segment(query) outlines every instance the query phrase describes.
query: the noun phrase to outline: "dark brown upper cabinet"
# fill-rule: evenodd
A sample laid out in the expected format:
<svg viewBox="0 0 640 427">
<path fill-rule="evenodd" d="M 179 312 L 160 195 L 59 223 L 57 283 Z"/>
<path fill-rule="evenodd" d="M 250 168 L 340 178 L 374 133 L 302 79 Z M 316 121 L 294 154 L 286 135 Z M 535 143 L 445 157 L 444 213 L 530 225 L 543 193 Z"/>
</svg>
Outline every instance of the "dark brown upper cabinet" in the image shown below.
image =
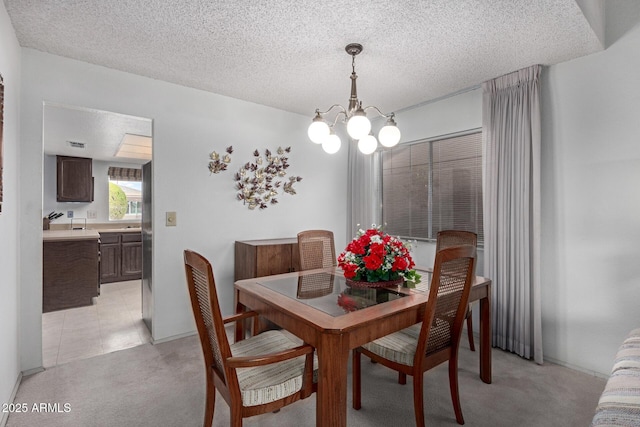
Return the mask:
<svg viewBox="0 0 640 427">
<path fill-rule="evenodd" d="M 93 194 L 92 159 L 88 158 L 61 156 L 57 156 L 57 202 L 93 202 Z"/>
</svg>

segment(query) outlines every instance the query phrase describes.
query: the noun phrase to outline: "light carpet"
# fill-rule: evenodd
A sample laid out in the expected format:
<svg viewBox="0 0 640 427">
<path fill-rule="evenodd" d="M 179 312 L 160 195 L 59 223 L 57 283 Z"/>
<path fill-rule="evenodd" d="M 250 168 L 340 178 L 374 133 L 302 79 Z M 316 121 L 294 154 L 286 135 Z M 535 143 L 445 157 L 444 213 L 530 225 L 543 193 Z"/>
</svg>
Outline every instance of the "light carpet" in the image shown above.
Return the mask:
<svg viewBox="0 0 640 427">
<path fill-rule="evenodd" d="M 201 426 L 203 419 L 205 387 L 203 360 L 197 335 L 156 345 L 150 344 L 53 367 L 23 379 L 15 400 L 15 404 L 26 404 L 27 413 L 10 413 L 7 427 L 30 426 L 132 427 L 137 426 Z M 539 365 L 500 350 L 493 349 L 493 384 L 483 384 L 478 375 L 478 353 L 461 347 L 459 367 L 459 378 L 462 409 L 467 426 L 520 426 L 588 426 L 606 380 L 552 364 Z M 397 384 L 397 373 L 363 359 L 362 410 L 356 411 L 351 408 L 351 385 L 349 376 L 347 418 L 348 426 L 414 426 L 411 378 L 404 386 Z M 427 372 L 425 380 L 425 402 L 426 424 L 432 426 L 457 426 L 449 393 L 447 363 Z M 280 412 L 248 418 L 243 422 L 246 427 L 315 426 L 315 394 L 311 397 L 284 408 Z M 213 426 L 229 426 L 229 408 L 218 394 Z M 57 413 L 53 404 L 44 412 L 33 412 L 33 405 L 42 403 L 59 404 Z"/>
</svg>

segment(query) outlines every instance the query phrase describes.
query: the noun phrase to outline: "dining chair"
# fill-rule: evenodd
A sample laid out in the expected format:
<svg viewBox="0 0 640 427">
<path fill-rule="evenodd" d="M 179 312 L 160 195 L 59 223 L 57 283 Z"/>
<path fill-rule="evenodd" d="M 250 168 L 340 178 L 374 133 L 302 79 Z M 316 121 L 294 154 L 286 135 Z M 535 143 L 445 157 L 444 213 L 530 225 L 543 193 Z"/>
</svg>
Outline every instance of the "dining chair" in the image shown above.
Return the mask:
<svg viewBox="0 0 640 427">
<path fill-rule="evenodd" d="M 414 407 L 416 425 L 421 427 L 425 425 L 424 417 L 423 396 L 424 372 L 448 360 L 450 389 L 456 420 L 460 424 L 464 424 L 458 389 L 458 356 L 459 344 L 471 287 L 476 253 L 476 248 L 469 245 L 441 249 L 436 256 L 428 300 L 425 305 L 423 322 L 375 340 L 355 349 L 352 353 L 353 408 L 357 410 L 361 408 L 361 354 L 369 357 L 372 361 L 397 371 L 405 377 L 409 375 L 413 377 Z"/>
<path fill-rule="evenodd" d="M 300 267 L 301 271 L 320 268 L 335 267 L 337 264 L 337 259 L 335 253 L 334 237 L 333 232 L 326 230 L 306 230 L 297 234 L 298 245 L 300 261 Z"/>
<path fill-rule="evenodd" d="M 201 255 L 190 250 L 184 250 L 184 259 L 187 282 L 193 311 L 204 357 L 206 372 L 206 393 L 204 427 L 213 425 L 216 389 L 230 407 L 230 426 L 241 427 L 244 418 L 260 414 L 277 411 L 283 407 L 311 395 L 315 391 L 314 378 L 317 374 L 317 359 L 314 353 L 314 348 L 281 331 L 271 330 L 230 344 L 224 325 L 258 316 L 256 312 L 249 311 L 222 318 L 211 264 Z"/>
<path fill-rule="evenodd" d="M 437 233 L 436 248 L 436 253 L 442 249 L 454 246 L 465 245 L 471 245 L 477 248 L 477 234 L 469 231 L 453 230 L 442 230 Z M 469 304 L 467 312 L 465 316 L 466 320 L 469 347 L 471 351 L 475 351 L 473 331 L 473 325 L 472 308 L 473 304 Z M 475 277 L 475 269 L 473 274 Z"/>
</svg>

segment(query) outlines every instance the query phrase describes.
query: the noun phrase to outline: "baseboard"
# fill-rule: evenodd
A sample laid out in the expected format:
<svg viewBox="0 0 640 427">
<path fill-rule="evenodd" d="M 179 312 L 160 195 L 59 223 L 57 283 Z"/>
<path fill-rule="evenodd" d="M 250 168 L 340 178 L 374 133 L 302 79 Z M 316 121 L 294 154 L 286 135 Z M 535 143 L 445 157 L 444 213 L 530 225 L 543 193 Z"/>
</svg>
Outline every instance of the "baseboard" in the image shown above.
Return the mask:
<svg viewBox="0 0 640 427">
<path fill-rule="evenodd" d="M 38 367 L 36 368 L 30 369 L 22 372 L 22 376 L 24 377 L 37 373 L 41 372 L 45 370 L 43 367 Z"/>
<path fill-rule="evenodd" d="M 7 403 L 11 403 L 14 402 L 17 392 L 23 376 L 23 373 L 19 372 L 18 376 L 11 394 L 9 399 Z M 5 427 L 8 420 L 9 412 L 4 412 L 2 413 L 2 417 L 0 420 L 0 427 Z"/>
<path fill-rule="evenodd" d="M 567 368 L 575 371 L 593 376 L 598 378 L 607 379 L 609 378 L 609 374 L 604 374 L 596 371 L 590 370 L 561 361 L 547 356 L 543 356 L 543 363 L 547 362 Z M 473 335 L 474 335 L 476 350 L 478 350 L 480 339 L 479 334 L 474 331 Z M 465 342 L 466 333 L 463 333 L 460 343 Z"/>
<path fill-rule="evenodd" d="M 604 374 L 599 372 L 586 369 L 564 362 L 544 355 L 544 362 L 549 362 L 561 366 L 565 367 L 572 370 L 586 374 L 591 375 L 598 378 L 607 379 L 609 378 L 609 374 Z"/>
<path fill-rule="evenodd" d="M 154 345 L 163 343 L 191 336 L 196 334 L 198 332 L 195 330 L 193 331 L 181 334 L 175 335 L 157 340 L 151 339 L 151 343 Z"/>
</svg>

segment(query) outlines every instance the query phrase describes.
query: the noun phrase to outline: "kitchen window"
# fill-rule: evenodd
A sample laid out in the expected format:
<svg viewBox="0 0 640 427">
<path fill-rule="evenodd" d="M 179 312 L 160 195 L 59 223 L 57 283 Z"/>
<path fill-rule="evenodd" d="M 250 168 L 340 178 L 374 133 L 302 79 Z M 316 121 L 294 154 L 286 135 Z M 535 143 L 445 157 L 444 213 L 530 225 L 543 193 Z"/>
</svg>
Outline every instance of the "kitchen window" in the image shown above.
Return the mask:
<svg viewBox="0 0 640 427">
<path fill-rule="evenodd" d="M 109 220 L 140 220 L 142 208 L 142 174 L 141 169 L 109 167 L 108 173 L 109 175 Z"/>
<path fill-rule="evenodd" d="M 412 239 L 435 240 L 438 231 L 452 229 L 476 232 L 478 236 L 478 246 L 483 244 L 482 199 L 482 135 L 480 131 L 473 131 L 464 134 L 421 141 L 409 144 L 404 144 L 382 152 L 382 216 L 386 231 L 390 234 Z"/>
</svg>

